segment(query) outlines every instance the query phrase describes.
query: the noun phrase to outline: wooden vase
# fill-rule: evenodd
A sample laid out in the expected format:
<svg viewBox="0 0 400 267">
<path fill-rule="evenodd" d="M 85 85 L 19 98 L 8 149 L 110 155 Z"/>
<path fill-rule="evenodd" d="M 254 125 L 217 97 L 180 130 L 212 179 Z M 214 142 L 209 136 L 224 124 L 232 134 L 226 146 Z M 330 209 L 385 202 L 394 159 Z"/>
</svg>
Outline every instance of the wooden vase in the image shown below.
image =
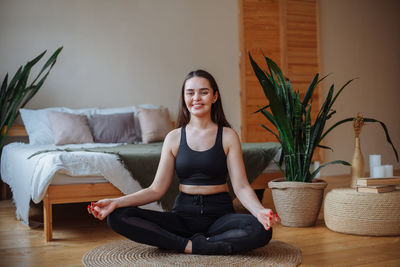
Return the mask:
<svg viewBox="0 0 400 267">
<path fill-rule="evenodd" d="M 360 138 L 356 136 L 355 141 L 355 149 L 352 160 L 351 173 L 351 178 L 352 176 L 350 187 L 355 188 L 356 184 L 357 178 L 360 178 L 365 177 L 364 166 L 364 161 L 360 145 Z"/>
</svg>

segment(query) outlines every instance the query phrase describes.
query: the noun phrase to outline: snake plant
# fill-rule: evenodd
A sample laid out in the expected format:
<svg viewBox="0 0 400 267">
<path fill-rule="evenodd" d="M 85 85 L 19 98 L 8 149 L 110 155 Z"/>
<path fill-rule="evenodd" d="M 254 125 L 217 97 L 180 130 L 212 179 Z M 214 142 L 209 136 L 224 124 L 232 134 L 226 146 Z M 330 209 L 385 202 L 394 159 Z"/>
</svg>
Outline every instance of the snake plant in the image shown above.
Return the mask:
<svg viewBox="0 0 400 267">
<path fill-rule="evenodd" d="M 19 68 L 8 84 L 8 72 L 5 76 L 1 85 L 0 92 L 0 127 L 1 131 L 0 144 L 0 151 L 3 146 L 8 132 L 19 113 L 19 109 L 24 107 L 38 91 L 40 89 L 50 72 L 56 62 L 57 57 L 61 51 L 63 47 L 60 47 L 51 55 L 38 74 L 31 83 L 28 83 L 28 79 L 32 68 L 44 55 L 47 52 L 45 51 L 35 58 Z"/>
<path fill-rule="evenodd" d="M 277 138 L 282 148 L 281 158 L 277 164 L 287 181 L 307 182 L 311 182 L 320 170 L 322 168 L 331 164 L 341 164 L 351 166 L 348 162 L 341 160 L 334 161 L 323 164 L 317 169 L 310 173 L 310 167 L 315 149 L 318 147 L 322 149 L 331 149 L 331 148 L 320 144 L 324 137 L 335 128 L 344 123 L 354 121 L 354 117 L 347 118 L 336 123 L 324 132 L 325 126 L 327 121 L 332 118 L 336 111 L 332 109 L 333 105 L 346 86 L 350 84 L 354 79 L 350 80 L 342 86 L 338 92 L 334 95 L 334 85 L 331 86 L 325 100 L 322 105 L 314 122 L 311 118 L 312 97 L 316 87 L 326 76 L 320 79 L 318 72 L 311 82 L 302 100 L 301 101 L 299 91 L 293 90 L 290 80 L 285 77 L 277 64 L 268 57 L 264 56 L 268 71 L 263 71 L 257 64 L 249 53 L 250 62 L 255 73 L 261 85 L 268 102 L 268 104 L 254 113 L 261 112 L 272 124 L 276 130 L 271 129 L 261 123 L 261 126 Z M 364 118 L 364 122 L 379 122 L 385 132 L 387 141 L 391 144 L 398 162 L 398 154 L 390 138 L 387 128 L 383 122 L 370 118 Z"/>
</svg>

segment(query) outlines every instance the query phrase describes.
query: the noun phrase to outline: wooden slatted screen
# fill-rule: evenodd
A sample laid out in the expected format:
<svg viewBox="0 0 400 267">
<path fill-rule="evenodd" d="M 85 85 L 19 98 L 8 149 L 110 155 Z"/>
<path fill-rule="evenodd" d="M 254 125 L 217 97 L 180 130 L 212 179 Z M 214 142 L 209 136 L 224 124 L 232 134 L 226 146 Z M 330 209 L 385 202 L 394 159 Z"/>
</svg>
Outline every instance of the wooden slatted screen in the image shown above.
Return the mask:
<svg viewBox="0 0 400 267">
<path fill-rule="evenodd" d="M 257 79 L 254 74 L 248 58 L 249 51 L 260 66 L 266 66 L 265 61 L 262 56 L 261 51 L 276 62 L 281 68 L 283 72 L 291 81 L 294 88 L 300 92 L 301 100 L 313 76 L 319 71 L 319 48 L 318 25 L 318 0 L 239 0 L 240 15 L 239 20 L 241 57 L 240 61 L 241 83 L 241 110 L 242 114 L 241 131 L 241 137 L 243 142 L 259 142 L 276 141 L 275 137 L 260 126 L 261 122 L 272 129 L 274 127 L 260 114 L 252 114 L 257 110 L 266 105 L 267 101 Z M 316 117 L 319 105 L 319 88 L 313 99 L 312 119 Z M 320 154 L 315 158 L 320 160 Z"/>
</svg>

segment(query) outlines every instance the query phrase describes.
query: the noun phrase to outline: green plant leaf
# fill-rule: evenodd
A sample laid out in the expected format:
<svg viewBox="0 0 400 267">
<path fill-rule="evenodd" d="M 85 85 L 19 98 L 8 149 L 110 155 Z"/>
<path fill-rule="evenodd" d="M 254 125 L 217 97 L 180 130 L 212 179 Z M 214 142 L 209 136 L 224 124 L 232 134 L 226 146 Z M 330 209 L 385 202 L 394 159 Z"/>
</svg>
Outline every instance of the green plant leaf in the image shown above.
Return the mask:
<svg viewBox="0 0 400 267">
<path fill-rule="evenodd" d="M 336 164 L 341 164 L 347 166 L 351 166 L 351 164 L 346 161 L 338 160 L 334 161 L 332 161 L 324 164 L 322 165 L 314 171 L 311 174 L 310 178 L 311 180 L 309 181 L 312 181 L 321 169 L 329 165 Z"/>
<path fill-rule="evenodd" d="M 336 110 L 330 110 L 332 111 L 328 114 L 326 119 L 329 120 L 335 113 L 336 115 Z"/>
<path fill-rule="evenodd" d="M 316 146 L 323 149 L 327 149 L 332 151 L 333 153 L 333 149 L 331 147 L 325 146 L 319 144 L 319 145 Z"/>
<path fill-rule="evenodd" d="M 278 126 L 274 116 L 266 110 L 264 109 L 265 110 L 261 110 L 261 112 L 277 129 L 278 127 Z"/>
<path fill-rule="evenodd" d="M 303 139 L 304 145 L 304 157 L 305 159 L 303 163 L 303 170 L 308 170 L 309 168 L 309 166 L 307 166 L 307 160 L 308 158 L 312 158 L 312 154 L 310 157 L 311 137 L 312 126 L 311 123 L 311 112 L 312 104 L 310 103 L 306 111 L 305 120 L 305 128 L 304 141 Z"/>
<path fill-rule="evenodd" d="M 304 148 L 301 141 L 302 135 L 301 129 L 302 119 L 302 104 L 300 100 L 299 96 L 298 94 L 295 103 L 295 109 L 293 127 L 294 142 L 294 146 L 296 153 L 298 153 L 303 154 L 303 150 Z M 299 167 L 303 166 L 297 162 L 299 166 L 297 167 Z"/>
<path fill-rule="evenodd" d="M 359 78 L 355 78 L 353 79 L 352 79 L 346 82 L 337 93 L 333 99 L 330 104 L 329 109 L 330 110 L 338 97 L 347 85 L 348 85 L 354 80 Z"/>
<path fill-rule="evenodd" d="M 327 134 L 331 131 L 338 126 L 347 122 L 354 121 L 355 118 L 353 117 L 349 118 L 347 118 L 340 121 L 331 126 L 328 130 L 323 133 L 320 138 L 318 143 L 320 143 Z"/>
<path fill-rule="evenodd" d="M 280 141 L 280 140 L 277 134 L 270 129 L 266 126 L 264 124 L 260 124 L 261 128 L 262 127 L 271 133 L 275 136 L 278 142 Z"/>
<path fill-rule="evenodd" d="M 22 75 L 22 72 L 23 66 L 20 66 L 19 68 L 11 80 L 8 86 L 9 90 L 10 89 L 14 88 L 15 85 Z"/>
<path fill-rule="evenodd" d="M 282 104 L 278 99 L 275 93 L 275 91 L 270 88 L 269 89 L 266 85 L 266 93 L 270 103 L 270 107 L 272 114 L 273 114 L 276 121 L 278 130 L 282 132 L 283 136 L 287 143 L 289 150 L 290 151 L 294 152 L 294 142 L 290 126 L 288 121 Z M 265 86 L 266 82 L 264 79 L 261 83 Z"/>
<path fill-rule="evenodd" d="M 329 73 L 323 77 L 319 80 L 318 79 L 317 85 L 330 75 L 333 73 Z"/>
<path fill-rule="evenodd" d="M 8 73 L 7 73 L 3 80 L 0 91 L 0 99 L 1 103 L 5 103 L 6 101 L 5 97 L 7 88 L 8 78 Z M 3 114 L 3 105 L 0 105 L 0 114 Z"/>
<path fill-rule="evenodd" d="M 399 162 L 399 160 L 398 153 L 393 144 L 389 135 L 386 125 L 382 122 L 378 120 L 371 118 L 363 118 L 364 122 L 377 122 L 381 125 L 384 130 L 387 142 L 392 146 L 393 151 L 394 151 L 397 162 Z"/>
<path fill-rule="evenodd" d="M 50 70 L 50 68 L 48 71 L 42 78 L 38 83 L 37 85 L 34 85 L 30 87 L 30 92 L 23 103 L 22 102 L 21 108 L 23 108 L 31 99 L 38 91 L 41 87 L 49 74 Z"/>
<path fill-rule="evenodd" d="M 288 149 L 293 152 L 294 152 L 293 142 L 293 138 L 290 127 L 289 122 L 284 111 L 283 104 L 279 100 L 276 94 L 276 90 L 275 89 L 265 74 L 252 58 L 249 52 L 249 57 L 254 71 L 259 80 L 262 87 L 267 98 L 269 102 L 270 108 L 276 122 L 276 126 L 279 132 L 283 135 L 281 138 L 285 139 L 288 145 Z"/>
<path fill-rule="evenodd" d="M 284 170 L 283 171 L 281 164 L 283 163 L 279 162 L 279 163 L 274 160 L 272 160 L 276 165 L 279 169 L 283 175 L 286 181 L 287 179 L 286 178 L 286 174 Z"/>
<path fill-rule="evenodd" d="M 251 114 L 253 114 L 258 113 L 262 111 L 263 110 L 267 109 L 269 106 L 270 105 L 268 105 L 264 106 L 263 108 L 261 108 Z"/>
<path fill-rule="evenodd" d="M 286 94 L 285 85 L 286 84 L 285 77 L 282 72 L 281 70 L 275 62 L 263 54 L 265 60 L 270 71 L 272 77 L 274 81 L 274 86 L 276 86 L 276 91 L 279 98 L 282 103 L 287 103 L 288 101 L 288 95 Z"/>
<path fill-rule="evenodd" d="M 36 64 L 44 55 L 47 51 L 46 49 L 44 52 L 43 52 L 32 60 L 28 61 L 27 65 L 26 63 L 27 68 L 30 68 Z"/>
<path fill-rule="evenodd" d="M 54 66 L 56 59 L 62 48 L 62 47 L 55 52 L 45 64 L 34 81 L 28 87 L 28 80 L 32 69 L 40 60 L 46 52 L 46 50 L 32 60 L 28 61 L 23 67 L 21 65 L 7 86 L 8 75 L 7 73 L 1 86 L 0 93 L 1 104 L 0 115 L 0 129 L 3 129 L 6 124 L 7 128 L 5 132 L 0 138 L 0 149 L 3 147 L 7 134 L 19 112 L 19 108 L 24 105 L 35 95 L 46 79 L 52 67 Z M 41 74 L 47 69 L 47 73 L 42 77 Z M 40 78 L 39 84 L 35 84 L 36 80 Z"/>
<path fill-rule="evenodd" d="M 324 102 L 317 116 L 316 120 L 312 129 L 311 141 L 309 153 L 310 154 L 312 155 L 314 151 L 316 146 L 320 143 L 321 140 L 320 137 L 325 126 L 327 114 L 329 110 L 329 108 L 333 94 L 334 90 L 334 86 L 332 85 Z M 309 158 L 310 162 L 311 164 L 311 158 L 310 160 Z"/>
<path fill-rule="evenodd" d="M 39 73 L 36 77 L 31 84 L 31 86 L 32 86 L 46 69 L 50 66 L 49 71 L 53 67 L 56 62 L 58 56 L 61 51 L 62 51 L 63 47 L 59 47 L 50 57 L 44 65 Z M 44 54 L 46 51 L 42 53 Z"/>
<path fill-rule="evenodd" d="M 304 137 L 305 149 L 304 149 L 306 156 L 309 152 L 309 148 L 311 144 L 311 131 L 312 127 L 311 122 L 311 103 L 306 111 L 305 120 L 305 133 Z"/>
<path fill-rule="evenodd" d="M 319 74 L 317 73 L 314 77 L 307 90 L 303 99 L 303 104 L 302 102 L 304 109 L 308 104 L 308 103 L 312 97 L 312 96 L 314 92 L 314 88 L 315 90 L 318 80 Z"/>
<path fill-rule="evenodd" d="M 273 88 L 273 86 L 270 82 L 267 76 L 264 72 L 256 63 L 251 56 L 250 52 L 249 55 L 250 60 L 253 70 L 261 85 L 263 89 L 264 93 L 268 100 L 269 100 L 264 87 L 262 83 L 262 81 L 266 81 L 268 87 Z"/>
</svg>

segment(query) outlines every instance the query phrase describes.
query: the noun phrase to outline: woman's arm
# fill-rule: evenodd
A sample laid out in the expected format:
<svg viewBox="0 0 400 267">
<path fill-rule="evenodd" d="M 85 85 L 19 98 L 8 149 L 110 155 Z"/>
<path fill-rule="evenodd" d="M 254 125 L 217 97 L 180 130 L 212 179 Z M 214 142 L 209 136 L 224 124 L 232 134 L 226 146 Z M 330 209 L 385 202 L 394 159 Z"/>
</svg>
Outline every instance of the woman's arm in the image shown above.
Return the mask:
<svg viewBox="0 0 400 267">
<path fill-rule="evenodd" d="M 161 156 L 154 181 L 149 187 L 128 195 L 113 199 L 104 199 L 92 204 L 92 208 L 88 208 L 90 214 L 91 213 L 97 218 L 102 220 L 116 208 L 131 206 L 141 206 L 159 200 L 167 191 L 172 181 L 174 173 L 175 159 L 173 151 L 176 146 L 176 140 L 180 140 L 178 136 L 179 132 L 173 129 L 166 137 L 162 149 Z"/>
<path fill-rule="evenodd" d="M 243 156 L 240 141 L 238 136 L 234 130 L 229 128 L 224 128 L 223 142 L 226 149 L 227 157 L 227 165 L 233 189 L 236 195 L 245 208 L 263 224 L 266 229 L 267 229 L 279 220 L 277 216 L 274 216 L 272 210 L 264 208 L 258 199 L 254 191 L 251 187 L 248 181 L 243 160 Z"/>
<path fill-rule="evenodd" d="M 143 205 L 159 200 L 167 191 L 171 183 L 174 174 L 175 158 L 172 152 L 173 148 L 174 138 L 173 133 L 169 133 L 165 139 L 162 149 L 160 161 L 157 170 L 155 178 L 153 182 L 150 187 L 146 188 L 134 193 L 116 199 L 119 207 L 134 206 L 139 206 Z"/>
</svg>

